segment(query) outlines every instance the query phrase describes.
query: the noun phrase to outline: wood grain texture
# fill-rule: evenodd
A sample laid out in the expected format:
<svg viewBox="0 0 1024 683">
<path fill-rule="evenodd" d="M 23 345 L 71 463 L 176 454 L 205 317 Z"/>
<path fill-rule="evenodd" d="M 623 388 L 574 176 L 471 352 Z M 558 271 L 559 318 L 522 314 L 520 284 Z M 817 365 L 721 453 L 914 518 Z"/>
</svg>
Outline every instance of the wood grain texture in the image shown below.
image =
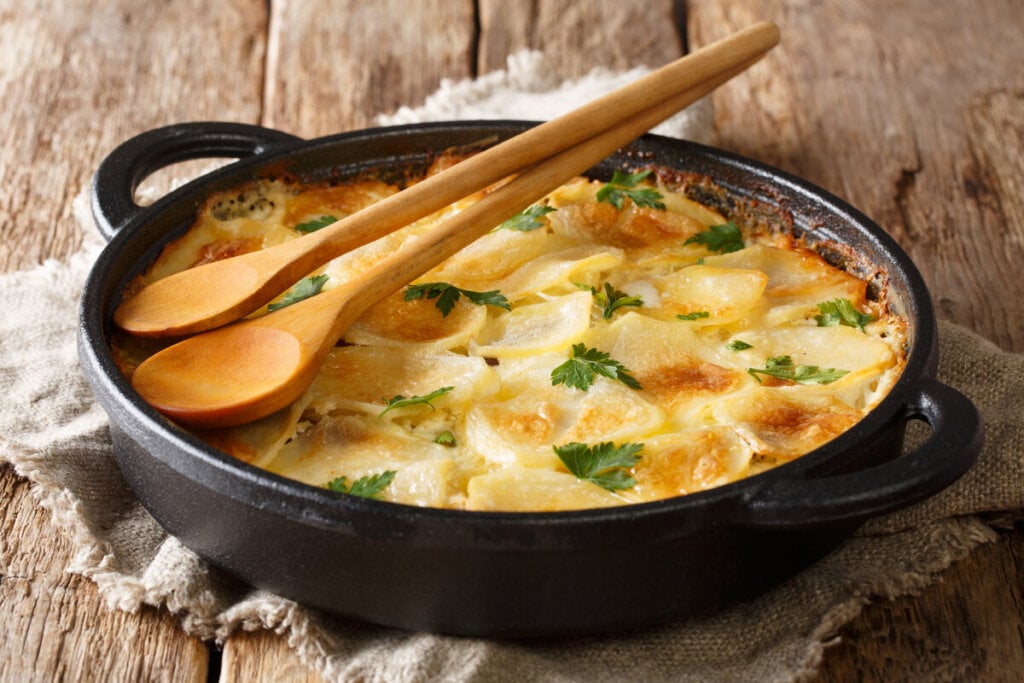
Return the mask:
<svg viewBox="0 0 1024 683">
<path fill-rule="evenodd" d="M 185 636 L 169 613 L 146 609 L 134 614 L 110 610 L 100 596 L 94 583 L 65 569 L 74 552 L 62 533 L 51 525 L 48 512 L 38 506 L 30 491 L 30 485 L 3 466 L 0 475 L 0 585 L 0 681 L 54 681 L 59 680 L 140 681 L 204 680 L 208 666 L 208 652 L 204 642 Z"/>
<path fill-rule="evenodd" d="M 377 0 L 373 2 L 313 0 L 279 0 L 272 3 L 266 78 L 264 124 L 308 138 L 372 125 L 374 114 L 391 112 L 401 104 L 415 106 L 436 89 L 442 78 L 462 79 L 472 74 L 475 26 L 473 2 L 465 0 Z"/>
<path fill-rule="evenodd" d="M 840 632 L 838 642 L 826 653 L 819 680 L 840 683 L 850 681 L 886 683 L 892 681 L 1014 681 L 1024 672 L 1024 579 L 1024 529 L 1020 529 L 995 543 L 981 547 L 945 572 L 941 580 L 918 595 L 874 603 Z"/>
<path fill-rule="evenodd" d="M 47 258 L 60 258 L 75 250 L 82 239 L 71 211 L 72 198 L 87 184 L 100 160 L 117 144 L 140 131 L 173 122 L 198 119 L 259 121 L 266 14 L 263 4 L 245 0 L 226 0 L 213 4 L 192 0 L 158 3 L 112 0 L 100 3 L 53 0 L 7 0 L 0 11 L 0 220 L 0 269 L 27 268 Z M 183 634 L 169 615 L 148 609 L 133 615 L 109 610 L 91 581 L 64 572 L 72 553 L 63 533 L 28 493 L 29 485 L 6 468 L 0 468 L 0 496 L 3 524 L 0 589 L 0 681 L 99 680 L 203 680 L 207 671 L 207 646 Z"/>
<path fill-rule="evenodd" d="M 843 197 L 876 220 L 900 242 L 924 274 L 941 316 L 977 331 L 1009 351 L 1024 351 L 1024 329 L 1020 316 L 1024 290 L 1024 241 L 1020 225 L 1021 136 L 1020 97 L 1024 90 L 1024 42 L 1020 38 L 1024 15 L 1016 0 L 958 1 L 930 5 L 919 2 L 826 2 L 793 0 L 767 3 L 691 3 L 690 28 L 693 46 L 704 44 L 762 17 L 780 24 L 782 44 L 744 77 L 743 87 L 723 87 L 715 98 L 720 145 L 796 173 Z"/>
<path fill-rule="evenodd" d="M 2 150 L 0 208 L 0 267 L 11 269 L 70 254 L 81 242 L 71 212 L 72 199 L 89 180 L 98 163 L 114 146 L 138 132 L 167 123 L 200 119 L 258 121 L 261 103 L 265 13 L 261 2 L 230 0 L 211 4 L 193 0 L 165 4 L 127 0 L 93 3 L 52 0 L 8 0 L 0 16 L 0 146 Z"/>
<path fill-rule="evenodd" d="M 226 642 L 223 653 L 219 681 L 224 682 L 239 682 L 256 683 L 260 681 L 298 683 L 320 683 L 324 680 L 314 671 L 308 668 L 287 645 L 285 638 L 268 631 L 238 633 Z"/>
<path fill-rule="evenodd" d="M 534 0 L 528 1 L 480 0 L 480 30 L 478 54 L 480 74 L 505 68 L 507 56 L 523 49 L 539 50 L 554 58 L 551 62 L 560 78 L 578 78 L 598 66 L 623 71 L 641 65 L 656 67 L 683 55 L 677 3 L 672 1 L 599 3 L 593 2 L 566 2 L 562 0 Z"/>
</svg>

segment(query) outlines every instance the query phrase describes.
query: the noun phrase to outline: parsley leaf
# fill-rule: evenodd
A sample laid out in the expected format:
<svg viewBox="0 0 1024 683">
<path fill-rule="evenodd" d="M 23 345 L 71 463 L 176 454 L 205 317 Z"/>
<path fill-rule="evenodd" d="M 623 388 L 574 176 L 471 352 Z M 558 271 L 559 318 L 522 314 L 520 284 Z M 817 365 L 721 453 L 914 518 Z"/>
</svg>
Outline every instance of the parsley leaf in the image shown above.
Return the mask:
<svg viewBox="0 0 1024 683">
<path fill-rule="evenodd" d="M 416 405 L 425 405 L 433 409 L 432 401 L 452 391 L 454 387 L 448 386 L 433 391 L 423 396 L 416 395 L 409 397 L 401 395 L 397 395 L 389 399 L 383 399 L 386 404 L 386 408 L 377 417 L 381 417 L 392 409 L 408 407 Z"/>
<path fill-rule="evenodd" d="M 665 210 L 665 204 L 661 202 L 662 196 L 656 189 L 652 188 L 635 189 L 638 183 L 643 180 L 650 174 L 649 170 L 631 174 L 624 174 L 616 169 L 610 182 L 604 185 L 597 193 L 596 197 L 599 202 L 606 202 L 611 204 L 617 209 L 622 210 L 625 198 L 630 199 L 638 206 Z"/>
<path fill-rule="evenodd" d="M 329 277 L 327 273 L 307 278 L 301 281 L 293 287 L 277 302 L 269 304 L 267 308 L 268 312 L 270 312 L 281 309 L 311 297 L 319 293 Z"/>
<path fill-rule="evenodd" d="M 323 215 L 316 219 L 300 223 L 294 226 L 294 230 L 304 233 L 312 233 L 338 221 L 338 219 L 332 215 Z"/>
<path fill-rule="evenodd" d="M 698 311 L 685 314 L 679 314 L 675 317 L 680 320 L 691 321 L 708 318 L 710 317 L 710 313 L 707 311 Z"/>
<path fill-rule="evenodd" d="M 610 379 L 620 381 L 627 386 L 634 389 L 641 389 L 641 385 L 620 362 L 611 359 L 609 354 L 595 349 L 589 349 L 582 343 L 573 345 L 571 358 L 557 367 L 551 373 L 552 385 L 564 384 L 567 386 L 585 391 L 592 385 L 597 373 Z"/>
<path fill-rule="evenodd" d="M 366 498 L 377 499 L 379 495 L 391 482 L 396 474 L 395 470 L 388 470 L 377 474 L 364 476 L 353 482 L 349 485 L 345 476 L 338 477 L 326 483 L 325 487 L 336 492 Z"/>
<path fill-rule="evenodd" d="M 763 374 L 781 379 L 794 381 L 801 384 L 829 384 L 846 375 L 850 371 L 831 368 L 823 369 L 817 366 L 795 365 L 789 355 L 769 357 L 764 369 L 748 368 L 748 372 L 759 382 L 761 381 L 758 375 Z"/>
<path fill-rule="evenodd" d="M 436 436 L 433 441 L 437 444 L 452 447 L 456 445 L 455 435 L 449 430 L 445 430 Z"/>
<path fill-rule="evenodd" d="M 736 339 L 726 345 L 726 349 L 736 352 L 753 348 L 751 344 L 738 339 Z"/>
<path fill-rule="evenodd" d="M 842 325 L 859 328 L 864 333 L 864 326 L 874 319 L 871 315 L 859 312 L 847 298 L 838 298 L 831 301 L 820 303 L 816 306 L 822 314 L 815 316 L 818 326 L 823 327 Z"/>
<path fill-rule="evenodd" d="M 643 306 L 643 302 L 640 296 L 631 296 L 621 291 L 614 288 L 611 284 L 606 282 L 603 287 L 603 291 L 593 287 L 589 288 L 594 298 L 594 303 L 601 307 L 603 319 L 611 319 L 615 311 L 620 308 L 628 306 L 638 307 Z"/>
<path fill-rule="evenodd" d="M 554 207 L 543 205 L 533 205 L 522 212 L 513 216 L 502 223 L 499 228 L 509 229 L 526 232 L 535 230 L 544 226 L 542 219 L 545 215 L 556 210 Z"/>
<path fill-rule="evenodd" d="M 553 450 L 569 471 L 579 479 L 593 483 L 609 491 L 626 489 L 635 485 L 637 481 L 627 474 L 626 469 L 635 465 L 639 460 L 643 444 L 627 443 L 618 446 L 610 442 L 601 443 L 591 447 L 583 443 L 572 442 L 561 446 L 555 446 Z"/>
<path fill-rule="evenodd" d="M 696 244 L 704 245 L 709 251 L 724 253 L 728 253 L 744 249 L 744 245 L 741 230 L 730 220 L 727 224 L 709 226 L 708 229 L 695 234 L 685 241 L 683 245 Z"/>
<path fill-rule="evenodd" d="M 443 316 L 447 316 L 461 296 L 465 296 L 469 300 L 478 305 L 489 305 L 507 310 L 511 308 L 506 298 L 497 290 L 480 292 L 458 288 L 448 283 L 440 282 L 432 282 L 408 286 L 404 293 L 404 300 L 409 301 L 418 300 L 426 296 L 427 299 L 437 299 L 436 306 Z"/>
</svg>

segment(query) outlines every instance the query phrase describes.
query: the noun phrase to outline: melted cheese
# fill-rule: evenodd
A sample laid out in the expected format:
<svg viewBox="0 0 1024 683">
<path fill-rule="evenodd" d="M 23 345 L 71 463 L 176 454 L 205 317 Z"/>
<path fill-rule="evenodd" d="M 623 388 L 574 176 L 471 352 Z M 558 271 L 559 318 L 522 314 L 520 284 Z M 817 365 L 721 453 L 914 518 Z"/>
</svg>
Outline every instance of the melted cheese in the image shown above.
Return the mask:
<svg viewBox="0 0 1024 683">
<path fill-rule="evenodd" d="M 722 401 L 713 406 L 712 413 L 718 422 L 731 425 L 753 448 L 759 455 L 784 463 L 831 440 L 855 424 L 863 416 L 860 411 L 839 400 L 826 391 L 794 390 L 790 387 L 759 388 Z"/>
<path fill-rule="evenodd" d="M 318 487 L 341 476 L 350 482 L 392 470 L 396 475 L 379 497 L 404 504 L 482 510 L 544 511 L 622 505 L 693 493 L 732 482 L 806 453 L 847 431 L 888 392 L 903 367 L 905 322 L 868 297 L 866 283 L 786 238 L 745 229 L 743 249 L 722 255 L 685 240 L 728 218 L 662 184 L 647 187 L 660 191 L 665 210 L 640 207 L 625 199 L 621 209 L 597 199 L 602 184 L 579 178 L 542 201 L 551 209 L 531 232 L 497 228 L 418 279 L 479 292 L 497 290 L 508 300 L 509 310 L 461 299 L 443 316 L 431 298 L 406 301 L 401 291 L 388 296 L 351 326 L 304 396 L 294 405 L 252 425 L 197 433 L 204 440 L 249 463 Z M 166 248 L 150 271 L 133 288 L 177 270 L 301 237 L 295 225 L 328 216 L 340 219 L 397 190 L 391 186 L 372 180 L 320 187 L 271 182 L 210 199 L 187 234 Z M 640 461 L 625 470 L 633 485 L 611 491 L 570 472 L 555 451 L 568 443 L 640 445 Z M 402 244 L 479 198 L 478 194 L 325 264 L 326 290 L 365 270 Z M 586 390 L 553 382 L 553 373 L 581 348 L 605 354 L 639 383 L 638 389 L 599 373 Z M 841 369 L 847 373 L 830 384 L 816 385 L 750 373 L 785 355 L 796 365 Z M 817 325 L 818 304 L 840 298 L 877 319 L 864 328 Z M 149 341 L 118 337 L 113 351 L 127 374 L 156 347 Z M 606 313 L 608 289 L 640 299 Z M 397 397 L 417 398 L 403 407 L 385 408 Z"/>
<path fill-rule="evenodd" d="M 715 427 L 683 431 L 655 437 L 645 442 L 642 459 L 631 471 L 637 482 L 631 494 L 638 500 L 653 500 L 700 491 L 735 481 L 745 476 L 749 470 L 754 450 L 736 431 L 728 427 Z"/>
<path fill-rule="evenodd" d="M 345 340 L 353 344 L 368 346 L 418 346 L 426 352 L 448 350 L 458 347 L 464 348 L 479 333 L 487 318 L 486 309 L 460 300 L 448 316 L 439 316 L 434 302 L 424 298 L 407 302 L 399 291 L 391 295 L 378 304 L 350 327 L 345 335 Z"/>
<path fill-rule="evenodd" d="M 665 418 L 664 411 L 640 394 L 618 383 L 601 378 L 586 392 L 560 385 L 552 385 L 550 378 L 552 369 L 561 358 L 551 355 L 548 363 L 523 367 L 504 383 L 500 393 L 478 402 L 469 409 L 465 425 L 466 447 L 494 465 L 517 464 L 528 467 L 557 468 L 559 461 L 552 448 L 556 445 L 574 442 L 634 441 L 659 429 Z"/>
<path fill-rule="evenodd" d="M 732 361 L 728 356 L 709 347 L 701 339 L 689 321 L 662 321 L 631 311 L 609 325 L 593 328 L 587 338 L 588 345 L 604 350 L 631 370 L 641 386 L 640 393 L 657 405 L 661 406 L 678 422 L 685 422 L 690 411 L 703 405 L 711 398 L 733 391 L 752 381 L 743 370 L 730 366 Z"/>
<path fill-rule="evenodd" d="M 347 346 L 333 349 L 309 391 L 310 400 L 307 409 L 321 415 L 340 410 L 376 415 L 386 407 L 385 401 L 396 396 L 424 396 L 442 387 L 453 387 L 437 405 L 448 407 L 463 406 L 496 390 L 496 374 L 483 359 L 444 351 L 428 355 L 415 347 L 397 348 L 369 346 Z M 406 413 L 403 409 L 388 413 L 390 419 Z"/>
<path fill-rule="evenodd" d="M 516 466 L 511 466 L 504 469 L 475 477 L 468 483 L 468 494 L 465 506 L 467 510 L 532 512 L 553 511 L 615 506 L 625 504 L 623 500 L 590 483 L 584 482 L 569 474 L 557 471 Z"/>
</svg>

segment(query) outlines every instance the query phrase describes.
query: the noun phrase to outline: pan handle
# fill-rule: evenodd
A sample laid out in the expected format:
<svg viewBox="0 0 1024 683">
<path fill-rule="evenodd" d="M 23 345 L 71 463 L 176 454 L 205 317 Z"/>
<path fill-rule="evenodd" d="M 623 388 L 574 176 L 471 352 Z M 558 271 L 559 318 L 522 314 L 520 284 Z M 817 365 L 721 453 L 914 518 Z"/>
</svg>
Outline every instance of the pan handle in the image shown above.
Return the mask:
<svg viewBox="0 0 1024 683">
<path fill-rule="evenodd" d="M 902 508 L 936 493 L 958 479 L 975 461 L 983 443 L 983 424 L 978 410 L 966 396 L 951 387 L 926 378 L 917 385 L 915 394 L 906 410 L 906 419 L 923 419 L 933 431 L 926 441 L 911 451 L 896 458 L 859 471 L 806 479 L 777 479 L 752 492 L 745 505 L 744 525 L 755 528 L 796 529 L 858 524 L 869 518 Z"/>
<path fill-rule="evenodd" d="M 263 153 L 273 147 L 300 142 L 301 138 L 276 130 L 248 124 L 225 122 L 188 122 L 161 127 L 140 134 L 124 142 L 112 151 L 99 166 L 92 182 L 92 209 L 99 232 L 108 240 L 143 209 L 135 202 L 134 193 L 140 183 L 153 172 L 180 161 L 203 158 L 242 158 Z"/>
</svg>

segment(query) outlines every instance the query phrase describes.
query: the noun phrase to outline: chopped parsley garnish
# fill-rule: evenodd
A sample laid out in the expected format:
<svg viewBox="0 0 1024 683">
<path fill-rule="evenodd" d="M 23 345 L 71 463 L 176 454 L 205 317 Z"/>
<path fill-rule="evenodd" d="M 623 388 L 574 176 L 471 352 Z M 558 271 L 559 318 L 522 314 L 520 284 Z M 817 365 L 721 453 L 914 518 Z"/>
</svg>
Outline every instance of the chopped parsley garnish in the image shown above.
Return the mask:
<svg viewBox="0 0 1024 683">
<path fill-rule="evenodd" d="M 361 477 L 349 485 L 345 476 L 338 477 L 328 482 L 325 487 L 335 492 L 350 495 L 366 498 L 377 499 L 382 491 L 391 483 L 397 472 L 393 470 L 388 470 L 377 474 Z"/>
<path fill-rule="evenodd" d="M 597 374 L 619 381 L 632 389 L 640 389 L 641 385 L 627 370 L 620 362 L 611 359 L 610 354 L 593 349 L 589 349 L 582 343 L 573 345 L 571 358 L 557 367 L 551 373 L 552 385 L 563 384 L 567 386 L 586 391 L 593 383 Z"/>
<path fill-rule="evenodd" d="M 312 276 L 301 281 L 289 290 L 285 294 L 279 301 L 269 304 L 267 308 L 268 312 L 270 312 L 281 309 L 311 297 L 319 293 L 329 277 L 326 273 L 316 276 Z"/>
<path fill-rule="evenodd" d="M 438 444 L 451 447 L 456 445 L 455 435 L 449 430 L 445 430 L 436 436 L 433 441 Z"/>
<path fill-rule="evenodd" d="M 640 296 L 631 296 L 626 293 L 616 289 L 609 283 L 605 283 L 602 290 L 592 287 L 588 287 L 594 298 L 594 303 L 598 305 L 601 309 L 603 319 L 611 319 L 615 311 L 620 308 L 629 306 L 636 307 L 643 306 L 643 302 Z"/>
<path fill-rule="evenodd" d="M 318 218 L 297 224 L 293 227 L 296 231 L 304 233 L 312 233 L 334 223 L 338 220 L 335 216 L 329 215 L 323 215 Z"/>
<path fill-rule="evenodd" d="M 545 215 L 556 210 L 555 208 L 544 205 L 534 205 L 504 221 L 499 227 L 499 229 L 508 229 L 526 232 L 535 230 L 544 226 L 542 219 Z"/>
<path fill-rule="evenodd" d="M 497 290 L 480 292 L 458 288 L 448 283 L 440 282 L 432 282 L 408 286 L 404 293 L 404 300 L 409 301 L 418 300 L 426 296 L 427 299 L 437 299 L 436 306 L 443 316 L 447 316 L 461 296 L 464 296 L 470 301 L 478 305 L 489 305 L 510 311 L 510 305 L 505 296 Z"/>
<path fill-rule="evenodd" d="M 631 174 L 626 174 L 616 170 L 611 180 L 598 191 L 596 197 L 599 202 L 606 202 L 611 204 L 617 209 L 622 210 L 626 197 L 638 206 L 665 210 L 665 204 L 660 201 L 663 197 L 655 188 L 636 188 L 636 186 L 650 174 L 649 170 Z"/>
<path fill-rule="evenodd" d="M 819 327 L 826 327 L 840 325 L 844 325 L 857 328 L 864 332 L 864 326 L 874 319 L 871 315 L 859 312 L 847 298 L 837 298 L 833 300 L 816 304 L 821 314 L 814 317 Z"/>
<path fill-rule="evenodd" d="M 570 472 L 579 479 L 593 483 L 607 490 L 612 491 L 631 488 L 637 482 L 625 471 L 640 461 L 643 444 L 629 443 L 619 445 L 609 442 L 601 443 L 592 447 L 578 441 L 563 445 L 554 447 L 555 453 Z"/>
<path fill-rule="evenodd" d="M 751 344 L 738 339 L 736 339 L 726 345 L 726 349 L 736 352 L 753 348 Z"/>
<path fill-rule="evenodd" d="M 691 321 L 708 318 L 710 317 L 710 313 L 707 311 L 698 311 L 685 314 L 678 314 L 676 317 L 677 319 L 687 321 Z"/>
<path fill-rule="evenodd" d="M 454 387 L 448 386 L 433 391 L 423 396 L 416 395 L 409 397 L 401 395 L 397 395 L 389 399 L 384 399 L 386 407 L 377 417 L 381 417 L 392 409 L 403 408 L 418 405 L 425 405 L 434 410 L 432 401 L 452 391 Z"/>
<path fill-rule="evenodd" d="M 758 375 L 762 374 L 803 384 L 829 384 L 846 375 L 850 371 L 831 368 L 823 369 L 817 366 L 801 365 L 795 365 L 789 355 L 771 357 L 767 359 L 766 365 L 764 369 L 748 368 L 748 372 L 759 382 L 762 381 Z"/>
<path fill-rule="evenodd" d="M 704 245 L 711 252 L 728 253 L 744 249 L 744 245 L 741 230 L 730 220 L 727 224 L 709 226 L 708 229 L 695 234 L 685 241 L 683 245 L 696 244 Z"/>
</svg>

